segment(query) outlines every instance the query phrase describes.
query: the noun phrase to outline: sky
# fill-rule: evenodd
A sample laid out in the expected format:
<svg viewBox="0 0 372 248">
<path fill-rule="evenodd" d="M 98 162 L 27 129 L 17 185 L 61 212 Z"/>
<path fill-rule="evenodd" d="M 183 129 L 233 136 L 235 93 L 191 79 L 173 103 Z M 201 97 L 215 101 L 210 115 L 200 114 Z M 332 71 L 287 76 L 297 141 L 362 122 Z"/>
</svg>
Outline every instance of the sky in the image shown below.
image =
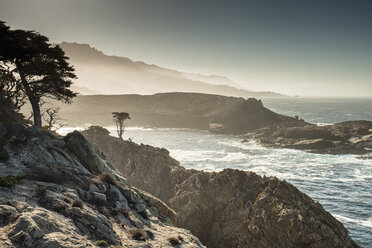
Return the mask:
<svg viewBox="0 0 372 248">
<path fill-rule="evenodd" d="M 109 55 L 125 56 L 135 60 L 183 71 L 227 76 L 248 90 L 258 90 L 273 91 L 289 95 L 310 96 L 323 96 L 372 97 L 372 1 L 368 0 L 235 0 L 79 0 L 0 0 L 0 19 L 7 22 L 11 28 L 35 30 L 49 37 L 52 42 L 58 43 L 64 41 L 86 43 Z"/>
</svg>

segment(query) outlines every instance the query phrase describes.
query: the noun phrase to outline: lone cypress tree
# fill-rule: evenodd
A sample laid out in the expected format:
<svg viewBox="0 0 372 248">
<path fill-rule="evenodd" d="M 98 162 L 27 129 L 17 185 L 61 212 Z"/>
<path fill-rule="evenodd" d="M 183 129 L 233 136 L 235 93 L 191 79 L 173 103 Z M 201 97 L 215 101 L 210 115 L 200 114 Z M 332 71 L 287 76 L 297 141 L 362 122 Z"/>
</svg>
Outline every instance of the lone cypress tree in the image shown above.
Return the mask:
<svg viewBox="0 0 372 248">
<path fill-rule="evenodd" d="M 127 119 L 131 119 L 128 113 L 124 112 L 112 112 L 113 115 L 113 119 L 116 125 L 117 129 L 117 133 L 120 139 L 123 139 L 122 136 L 124 133 L 125 126 L 124 125 L 124 121 Z"/>
<path fill-rule="evenodd" d="M 27 97 L 32 107 L 34 119 L 34 125 L 41 128 L 42 122 L 40 107 L 41 98 L 48 98 L 62 101 L 68 103 L 76 94 L 69 89 L 72 83 L 72 79 L 76 78 L 73 67 L 68 64 L 64 51 L 58 45 L 54 46 L 50 44 L 48 38 L 34 31 L 16 30 L 11 30 L 4 22 L 0 22 L 0 73 L 6 73 L 10 75 Z"/>
</svg>

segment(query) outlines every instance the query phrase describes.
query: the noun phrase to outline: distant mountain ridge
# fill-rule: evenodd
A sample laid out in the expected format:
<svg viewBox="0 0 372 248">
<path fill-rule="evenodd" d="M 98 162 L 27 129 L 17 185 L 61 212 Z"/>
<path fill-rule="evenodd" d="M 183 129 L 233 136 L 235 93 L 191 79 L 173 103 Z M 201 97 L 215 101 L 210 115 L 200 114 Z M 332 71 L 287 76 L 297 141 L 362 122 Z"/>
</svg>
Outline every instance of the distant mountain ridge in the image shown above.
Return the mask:
<svg viewBox="0 0 372 248">
<path fill-rule="evenodd" d="M 111 56 L 107 55 L 100 51 L 85 44 L 62 42 L 60 45 L 70 59 L 70 63 L 75 67 L 78 78 L 75 82 L 75 86 L 85 89 L 81 94 L 91 94 L 88 92 L 96 92 L 102 94 L 151 94 L 169 92 L 193 92 L 240 97 L 284 97 L 281 94 L 267 91 L 263 92 L 250 91 L 239 89 L 237 84 L 225 77 L 213 75 L 208 76 L 200 74 L 182 72 L 165 68 L 155 65 L 151 65 L 141 61 L 137 62 L 125 57 Z"/>
</svg>

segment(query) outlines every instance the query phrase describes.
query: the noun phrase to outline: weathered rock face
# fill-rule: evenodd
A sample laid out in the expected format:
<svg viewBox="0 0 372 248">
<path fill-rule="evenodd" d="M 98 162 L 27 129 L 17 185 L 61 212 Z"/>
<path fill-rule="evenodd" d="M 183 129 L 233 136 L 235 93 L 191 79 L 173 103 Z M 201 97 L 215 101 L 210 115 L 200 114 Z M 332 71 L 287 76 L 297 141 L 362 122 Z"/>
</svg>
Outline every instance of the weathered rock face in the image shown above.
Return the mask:
<svg viewBox="0 0 372 248">
<path fill-rule="evenodd" d="M 176 213 L 159 199 L 145 192 L 131 187 L 126 179 L 97 148 L 88 141 L 78 132 L 71 133 L 63 139 L 50 133 L 31 128 L 21 130 L 17 137 L 7 140 L 3 147 L 10 157 L 0 163 L 0 247 L 43 247 L 47 248 L 60 247 L 174 247 L 169 239 L 175 240 L 186 247 L 203 247 L 198 239 L 188 231 L 180 228 L 174 227 L 172 223 L 176 221 Z"/>
<path fill-rule="evenodd" d="M 140 146 L 128 141 L 122 141 L 117 138 L 108 136 L 108 132 L 96 127 L 83 132 L 86 137 L 94 141 L 114 163 L 119 165 L 119 170 L 125 172 L 130 182 L 136 187 L 143 189 L 157 196 L 177 212 L 177 225 L 188 229 L 202 241 L 208 247 L 216 248 L 225 247 L 316 247 L 360 247 L 352 241 L 343 225 L 323 209 L 319 203 L 315 203 L 312 199 L 298 190 L 290 184 L 273 177 L 263 178 L 254 173 L 228 169 L 217 173 L 210 173 L 185 169 L 169 156 L 166 150 L 147 146 Z M 166 174 L 157 174 L 156 171 L 161 171 Z M 178 180 L 172 180 L 173 176 Z M 141 177 L 145 179 L 141 181 Z"/>
<path fill-rule="evenodd" d="M 130 179 L 131 184 L 158 197 L 159 198 L 168 200 L 176 194 L 176 186 L 178 185 L 197 171 L 187 170 L 180 166 L 178 161 L 169 156 L 169 152 L 165 149 L 158 148 L 143 144 L 139 145 L 133 142 L 120 140 L 122 139 L 109 136 L 109 132 L 102 127 L 94 126 L 82 132 L 84 136 L 88 138 L 93 143 L 97 144 L 100 148 L 110 159 L 123 174 Z M 158 183 L 154 184 L 155 180 Z"/>
<path fill-rule="evenodd" d="M 359 247 L 347 236 L 347 231 L 342 224 L 325 211 L 320 204 L 315 203 L 311 198 L 301 192 L 290 184 L 273 177 L 263 178 L 251 172 L 228 169 L 218 173 L 200 173 L 191 177 L 180 185 L 176 194 L 170 201 L 172 206 L 179 214 L 178 223 L 189 229 L 209 247 L 319 247 Z"/>
<path fill-rule="evenodd" d="M 256 130 L 244 136 L 247 139 L 254 139 L 264 146 L 276 148 L 290 148 L 302 150 L 315 153 L 340 154 L 344 154 L 348 153 L 355 154 L 368 154 L 372 148 L 372 121 L 349 121 L 326 126 L 319 126 L 308 124 L 301 126 L 274 125 Z"/>
</svg>

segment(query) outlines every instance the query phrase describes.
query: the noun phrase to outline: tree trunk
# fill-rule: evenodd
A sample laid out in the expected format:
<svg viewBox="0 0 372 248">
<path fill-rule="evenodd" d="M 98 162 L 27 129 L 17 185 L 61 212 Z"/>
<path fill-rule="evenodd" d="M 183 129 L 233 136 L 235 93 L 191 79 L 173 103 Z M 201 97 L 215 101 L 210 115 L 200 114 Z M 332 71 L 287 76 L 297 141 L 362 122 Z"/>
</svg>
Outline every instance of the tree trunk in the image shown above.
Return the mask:
<svg viewBox="0 0 372 248">
<path fill-rule="evenodd" d="M 15 63 L 18 69 L 19 74 L 21 79 L 22 85 L 25 90 L 27 96 L 31 104 L 33 110 L 34 120 L 34 126 L 35 126 L 41 129 L 42 125 L 41 114 L 39 103 L 39 101 L 37 101 L 32 91 L 29 86 L 25 76 L 23 73 L 22 68 L 22 66 L 16 61 Z"/>
<path fill-rule="evenodd" d="M 120 134 L 119 135 L 120 139 L 124 140 L 123 139 L 122 136 L 124 132 L 123 131 L 123 122 L 120 122 Z"/>
<path fill-rule="evenodd" d="M 34 121 L 34 126 L 35 126 L 41 129 L 42 125 L 41 114 L 40 107 L 38 103 L 34 103 L 30 100 L 33 111 Z"/>
</svg>

